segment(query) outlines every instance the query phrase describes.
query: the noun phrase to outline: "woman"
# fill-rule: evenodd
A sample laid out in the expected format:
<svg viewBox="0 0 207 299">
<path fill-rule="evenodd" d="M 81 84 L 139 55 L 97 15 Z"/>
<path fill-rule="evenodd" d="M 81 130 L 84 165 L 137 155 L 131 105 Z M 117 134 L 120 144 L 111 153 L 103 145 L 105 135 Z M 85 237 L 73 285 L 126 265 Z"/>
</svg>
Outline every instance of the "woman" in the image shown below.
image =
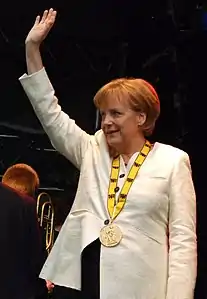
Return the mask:
<svg viewBox="0 0 207 299">
<path fill-rule="evenodd" d="M 39 49 L 41 43 L 47 35 L 55 22 L 56 12 L 51 9 L 44 12 L 42 18 L 38 17 L 26 40 L 26 56 L 28 72 L 19 79 L 38 117 L 55 148 L 73 163 L 80 171 L 79 185 L 73 206 L 62 228 L 58 238 L 43 268 L 40 276 L 45 279 L 74 291 L 74 297 L 83 294 L 83 298 L 156 299 L 192 299 L 196 277 L 196 206 L 189 159 L 186 153 L 176 148 L 159 143 L 151 144 L 144 138 L 151 134 L 160 111 L 159 99 L 153 87 L 142 79 L 119 79 L 111 82 L 98 91 L 94 99 L 95 104 L 100 111 L 102 119 L 102 129 L 92 137 L 78 127 L 73 120 L 61 110 L 51 84 L 43 67 Z M 80 294 L 74 290 L 81 290 Z"/>
</svg>

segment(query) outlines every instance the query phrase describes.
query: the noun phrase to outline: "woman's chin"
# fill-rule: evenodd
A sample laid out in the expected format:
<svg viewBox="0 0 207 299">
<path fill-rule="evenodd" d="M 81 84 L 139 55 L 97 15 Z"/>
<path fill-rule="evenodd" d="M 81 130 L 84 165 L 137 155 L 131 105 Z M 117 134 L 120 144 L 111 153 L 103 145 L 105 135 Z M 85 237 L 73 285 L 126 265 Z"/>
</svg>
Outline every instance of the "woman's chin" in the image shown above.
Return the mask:
<svg viewBox="0 0 207 299">
<path fill-rule="evenodd" d="M 120 146 L 122 143 L 120 139 L 121 138 L 107 138 L 106 140 L 109 147 L 116 149 L 115 150 L 120 147 Z"/>
<path fill-rule="evenodd" d="M 113 146 L 112 147 L 117 145 L 120 144 L 120 138 L 107 138 L 107 143 L 109 146 Z"/>
</svg>

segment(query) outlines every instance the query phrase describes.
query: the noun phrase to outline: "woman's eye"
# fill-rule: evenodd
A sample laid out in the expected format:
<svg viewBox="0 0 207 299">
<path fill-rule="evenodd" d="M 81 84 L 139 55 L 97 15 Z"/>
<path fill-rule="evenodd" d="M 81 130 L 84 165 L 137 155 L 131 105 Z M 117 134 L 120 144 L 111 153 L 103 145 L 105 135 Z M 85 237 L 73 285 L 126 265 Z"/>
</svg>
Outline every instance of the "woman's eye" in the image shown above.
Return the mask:
<svg viewBox="0 0 207 299">
<path fill-rule="evenodd" d="M 113 111 L 113 115 L 116 116 L 122 115 L 121 114 L 121 113 L 117 111 Z"/>
</svg>

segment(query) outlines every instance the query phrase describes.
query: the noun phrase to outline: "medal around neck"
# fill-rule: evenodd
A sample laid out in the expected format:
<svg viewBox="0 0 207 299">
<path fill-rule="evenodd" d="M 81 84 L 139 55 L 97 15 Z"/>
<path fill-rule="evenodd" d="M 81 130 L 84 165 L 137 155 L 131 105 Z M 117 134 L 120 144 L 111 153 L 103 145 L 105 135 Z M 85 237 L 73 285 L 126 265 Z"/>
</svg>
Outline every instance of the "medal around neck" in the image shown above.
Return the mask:
<svg viewBox="0 0 207 299">
<path fill-rule="evenodd" d="M 123 236 L 121 231 L 119 227 L 113 223 L 110 224 L 102 228 L 100 232 L 100 240 L 103 246 L 104 245 L 106 247 L 113 247 L 117 246 L 120 242 Z"/>
<path fill-rule="evenodd" d="M 131 168 L 125 181 L 121 191 L 118 197 L 118 200 L 116 200 L 116 192 L 120 168 L 120 158 L 119 156 L 113 159 L 112 164 L 111 173 L 108 192 L 108 198 L 107 202 L 109 215 L 111 220 L 110 224 L 106 225 L 101 229 L 99 238 L 102 244 L 106 247 L 113 247 L 118 245 L 121 241 L 123 236 L 120 228 L 115 224 L 113 222 L 118 215 L 120 214 L 124 207 L 126 202 L 127 196 L 134 181 L 140 169 L 149 153 L 151 149 L 151 144 L 147 140 L 142 149 L 135 160 Z"/>
</svg>

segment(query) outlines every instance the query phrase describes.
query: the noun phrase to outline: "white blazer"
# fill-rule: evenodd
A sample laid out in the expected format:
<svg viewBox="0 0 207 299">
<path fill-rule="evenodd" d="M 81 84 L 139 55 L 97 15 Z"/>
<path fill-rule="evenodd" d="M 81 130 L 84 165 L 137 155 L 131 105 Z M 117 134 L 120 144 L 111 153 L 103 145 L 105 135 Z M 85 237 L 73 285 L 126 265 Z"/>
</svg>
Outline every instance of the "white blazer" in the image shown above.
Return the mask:
<svg viewBox="0 0 207 299">
<path fill-rule="evenodd" d="M 129 192 L 125 206 L 120 215 L 116 218 L 115 223 L 121 228 L 124 237 L 118 246 L 111 248 L 101 246 L 100 267 L 100 299 L 193 299 L 196 276 L 197 251 L 196 244 L 196 207 L 195 194 L 191 174 L 191 169 L 188 154 L 172 146 L 156 143 L 143 165 Z M 104 135 L 101 130 L 92 136 L 81 130 L 69 116 L 62 111 L 54 94 L 53 88 L 44 69 L 30 76 L 24 75 L 19 79 L 41 123 L 55 148 L 74 164 L 80 171 L 80 177 L 77 192 L 73 206 L 63 226 L 51 252 L 41 272 L 40 277 L 51 281 L 56 284 L 77 289 L 81 289 L 81 252 L 89 244 L 98 238 L 105 220 L 109 218 L 107 208 L 107 195 L 111 166 L 111 159 L 108 152 Z M 127 174 L 128 170 L 121 159 L 121 173 Z M 134 161 L 136 154 L 129 160 L 129 169 Z M 118 180 L 118 186 L 123 185 L 124 177 Z"/>
</svg>

